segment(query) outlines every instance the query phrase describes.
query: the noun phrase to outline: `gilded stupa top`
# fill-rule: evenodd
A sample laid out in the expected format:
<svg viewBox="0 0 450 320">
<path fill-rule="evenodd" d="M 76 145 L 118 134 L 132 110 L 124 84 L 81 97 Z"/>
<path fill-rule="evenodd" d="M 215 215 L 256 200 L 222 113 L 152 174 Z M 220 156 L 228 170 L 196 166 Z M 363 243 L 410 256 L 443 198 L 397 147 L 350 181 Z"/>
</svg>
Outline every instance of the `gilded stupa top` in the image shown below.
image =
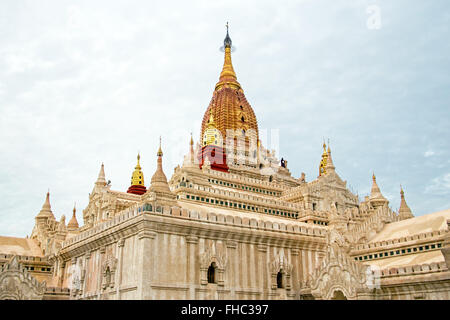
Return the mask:
<svg viewBox="0 0 450 320">
<path fill-rule="evenodd" d="M 319 176 L 325 175 L 327 173 L 326 169 L 327 165 L 328 153 L 327 151 L 325 141 L 323 144 L 323 151 L 322 158 L 320 162 L 319 171 Z"/>
<path fill-rule="evenodd" d="M 137 157 L 137 164 L 134 171 L 133 170 L 131 181 L 131 185 L 144 185 L 144 177 L 141 166 L 140 165 L 140 154 L 138 154 Z"/>
<path fill-rule="evenodd" d="M 255 139 L 255 144 L 259 137 L 257 120 L 253 110 L 248 102 L 240 85 L 233 67 L 231 58 L 232 44 L 227 23 L 227 33 L 224 42 L 224 48 L 225 54 L 223 67 L 218 82 L 215 87 L 212 98 L 203 118 L 200 138 L 203 138 L 211 116 L 213 117 L 216 129 L 219 130 L 222 136 L 220 140 L 224 141 L 228 130 L 234 130 L 234 133 L 245 134 L 247 138 Z"/>
<path fill-rule="evenodd" d="M 203 146 L 212 145 L 218 146 L 222 147 L 221 133 L 220 132 L 216 127 L 215 123 L 214 118 L 211 111 L 210 116 L 210 117 L 207 124 L 207 127 L 204 133 L 203 140 Z"/>
</svg>

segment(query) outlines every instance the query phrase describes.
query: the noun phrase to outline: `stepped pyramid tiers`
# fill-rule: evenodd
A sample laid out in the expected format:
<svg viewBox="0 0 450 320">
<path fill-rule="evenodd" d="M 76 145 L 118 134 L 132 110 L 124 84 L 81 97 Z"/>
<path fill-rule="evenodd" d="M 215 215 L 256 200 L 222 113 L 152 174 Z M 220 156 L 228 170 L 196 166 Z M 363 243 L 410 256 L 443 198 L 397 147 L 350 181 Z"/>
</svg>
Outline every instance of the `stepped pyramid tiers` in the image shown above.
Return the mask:
<svg viewBox="0 0 450 320">
<path fill-rule="evenodd" d="M 369 197 L 370 202 L 374 208 L 376 208 L 388 203 L 388 201 L 382 194 L 377 184 L 375 174 L 373 173 L 372 179 L 373 181 L 371 191 L 371 193 Z"/>
<path fill-rule="evenodd" d="M 226 172 L 228 172 L 228 167 L 226 163 L 226 156 L 224 152 L 222 137 L 221 133 L 217 128 L 214 119 L 212 111 L 211 110 L 206 129 L 203 134 L 202 146 L 201 150 L 199 154 L 199 167 L 202 168 L 206 161 L 211 168 L 211 169 Z"/>
<path fill-rule="evenodd" d="M 134 171 L 133 171 L 131 180 L 131 184 L 126 193 L 130 193 L 140 195 L 144 194 L 147 190 L 144 184 L 144 175 L 141 169 L 140 162 L 140 156 L 138 153 L 137 160 L 137 164 Z"/>
<path fill-rule="evenodd" d="M 72 231 L 73 231 L 79 228 L 79 226 L 78 222 L 76 218 L 76 210 L 75 205 L 73 209 L 73 213 L 72 217 L 67 226 L 67 230 Z"/>
<path fill-rule="evenodd" d="M 399 219 L 402 220 L 413 218 L 414 218 L 414 215 L 413 215 L 411 210 L 405 201 L 404 192 L 401 186 L 401 192 L 400 190 L 401 198 L 401 202 L 399 210 Z"/>
<path fill-rule="evenodd" d="M 215 127 L 221 134 L 222 140 L 226 145 L 226 138 L 232 139 L 235 137 L 245 137 L 245 148 L 254 145 L 256 147 L 259 137 L 257 120 L 254 111 L 248 102 L 238 81 L 231 60 L 231 46 L 232 42 L 229 36 L 227 27 L 227 34 L 224 43 L 225 56 L 223 68 L 218 82 L 215 87 L 212 98 L 203 118 L 200 137 L 204 137 L 205 132 L 208 128 L 211 114 L 215 122 Z M 227 136 L 227 130 L 232 130 L 232 136 Z M 233 144 L 237 145 L 237 139 L 235 139 Z M 233 151 L 227 150 L 227 154 Z"/>
<path fill-rule="evenodd" d="M 48 191 L 46 197 L 46 198 L 41 210 L 36 217 L 37 218 L 43 218 L 47 219 L 49 218 L 55 220 L 55 218 L 51 209 L 49 198 L 50 195 Z"/>
<path fill-rule="evenodd" d="M 328 155 L 325 142 L 323 144 L 323 151 L 322 158 L 320 162 L 319 169 L 319 176 L 325 175 L 327 173 L 326 168 L 327 170 L 327 163 Z"/>
</svg>

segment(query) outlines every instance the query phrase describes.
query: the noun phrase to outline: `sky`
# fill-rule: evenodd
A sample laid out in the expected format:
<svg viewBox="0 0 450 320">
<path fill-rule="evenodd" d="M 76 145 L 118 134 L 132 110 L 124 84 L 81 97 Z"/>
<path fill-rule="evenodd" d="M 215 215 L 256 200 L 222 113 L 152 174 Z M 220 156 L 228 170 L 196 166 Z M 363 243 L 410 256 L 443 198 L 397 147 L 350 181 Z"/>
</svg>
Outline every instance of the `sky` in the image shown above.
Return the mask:
<svg viewBox="0 0 450 320">
<path fill-rule="evenodd" d="M 297 178 L 304 172 L 308 182 L 317 178 L 323 140 L 329 139 L 336 171 L 354 193 L 362 198 L 370 193 L 373 171 L 382 192 L 394 211 L 399 208 L 401 183 L 408 204 L 416 216 L 450 208 L 450 119 L 449 115 L 450 87 L 450 11 L 446 0 L 389 0 L 219 1 L 44 1 L 3 0 L 0 17 L 0 235 L 22 237 L 30 235 L 48 189 L 53 212 L 58 220 L 64 214 L 68 222 L 76 202 L 78 220 L 82 225 L 82 211 L 86 206 L 102 162 L 114 190 L 127 191 L 139 151 L 147 187 L 156 166 L 156 153 L 161 135 L 164 154 L 163 167 L 168 179 L 189 149 L 190 132 L 198 141 L 202 118 L 211 98 L 223 64 L 222 46 L 228 20 L 235 50 L 232 54 L 234 69 L 258 120 L 260 131 L 278 132 L 277 155 L 287 160 L 292 175 Z"/>
</svg>

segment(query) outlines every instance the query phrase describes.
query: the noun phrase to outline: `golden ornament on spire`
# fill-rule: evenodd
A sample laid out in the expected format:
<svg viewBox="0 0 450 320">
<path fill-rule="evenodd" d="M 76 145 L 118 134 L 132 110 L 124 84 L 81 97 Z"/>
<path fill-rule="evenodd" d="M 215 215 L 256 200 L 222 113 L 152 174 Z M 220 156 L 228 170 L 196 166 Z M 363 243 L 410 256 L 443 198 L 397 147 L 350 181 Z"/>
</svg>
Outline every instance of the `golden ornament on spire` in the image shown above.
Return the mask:
<svg viewBox="0 0 450 320">
<path fill-rule="evenodd" d="M 210 114 L 210 116 L 208 121 L 206 129 L 203 136 L 203 146 L 212 145 L 214 145 L 222 147 L 222 137 L 221 133 L 216 127 L 213 115 L 211 109 Z"/>
<path fill-rule="evenodd" d="M 323 151 L 322 158 L 320 162 L 319 169 L 319 176 L 325 175 L 326 174 L 326 170 L 328 154 L 327 151 L 325 141 L 323 143 Z"/>
<path fill-rule="evenodd" d="M 224 40 L 224 46 L 225 56 L 224 63 L 222 71 L 220 75 L 219 81 L 216 85 L 215 89 L 216 91 L 225 85 L 235 89 L 241 89 L 239 82 L 237 82 L 237 77 L 232 65 L 231 56 L 232 41 L 229 35 L 228 28 L 228 21 L 226 25 L 227 31 L 226 36 Z"/>
<path fill-rule="evenodd" d="M 259 135 L 257 119 L 253 110 L 246 98 L 240 84 L 238 82 L 231 60 L 232 42 L 227 29 L 224 45 L 225 56 L 222 70 L 219 80 L 216 85 L 209 105 L 203 117 L 200 135 L 200 143 L 204 148 L 204 136 L 210 122 L 211 114 L 213 116 L 215 128 L 220 131 L 223 143 L 227 135 L 231 133 L 236 136 L 245 136 L 245 142 L 247 147 L 253 143 L 256 145 Z"/>
<path fill-rule="evenodd" d="M 141 195 L 145 193 L 146 192 L 146 188 L 144 184 L 144 175 L 141 168 L 140 163 L 140 155 L 138 152 L 137 159 L 137 164 L 134 171 L 133 171 L 131 180 L 131 184 L 127 191 L 127 193 L 133 193 L 131 194 Z"/>
</svg>

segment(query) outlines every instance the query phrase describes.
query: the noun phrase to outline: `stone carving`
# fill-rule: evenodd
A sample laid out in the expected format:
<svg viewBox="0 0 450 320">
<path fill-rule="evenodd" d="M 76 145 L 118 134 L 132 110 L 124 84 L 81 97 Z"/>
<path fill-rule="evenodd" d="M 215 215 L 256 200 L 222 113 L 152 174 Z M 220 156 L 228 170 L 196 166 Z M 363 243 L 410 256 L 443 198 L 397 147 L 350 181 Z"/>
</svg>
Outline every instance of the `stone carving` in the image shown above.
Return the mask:
<svg viewBox="0 0 450 320">
<path fill-rule="evenodd" d="M 18 256 L 13 256 L 10 261 L 3 266 L 0 270 L 0 300 L 41 300 L 46 290 L 46 282 L 41 283 L 31 276 L 18 260 Z"/>
<path fill-rule="evenodd" d="M 344 235 L 341 234 L 338 230 L 334 228 L 330 228 L 329 232 L 326 235 L 326 240 L 328 245 L 335 244 L 342 248 L 347 248 L 349 244 L 347 239 L 346 239 Z"/>
<path fill-rule="evenodd" d="M 109 254 L 108 254 L 105 260 L 102 265 L 102 287 L 105 291 L 108 287 L 113 288 L 115 284 L 114 280 L 115 278 L 115 274 L 117 266 L 118 259 Z"/>
<path fill-rule="evenodd" d="M 367 269 L 371 268 L 353 260 L 335 241 L 329 245 L 324 259 L 319 267 L 311 274 L 307 283 L 303 283 L 302 286 L 310 288 L 312 295 L 317 299 L 332 299 L 336 292 L 342 292 L 346 299 L 357 299 L 357 292 L 370 290 L 367 281 L 367 274 L 372 273 Z"/>
<path fill-rule="evenodd" d="M 224 281 L 223 277 L 227 262 L 227 256 L 222 246 L 216 248 L 216 242 L 212 241 L 208 249 L 203 252 L 200 256 L 201 283 L 201 284 L 205 285 L 208 283 L 207 274 L 208 269 L 211 264 L 215 263 L 218 274 L 217 283 L 219 285 L 224 285 Z"/>
<path fill-rule="evenodd" d="M 271 275 L 271 288 L 276 290 L 277 286 L 277 276 L 279 272 L 281 273 L 283 285 L 284 289 L 291 290 L 291 275 L 293 268 L 293 266 L 288 260 L 284 253 L 282 248 L 275 257 L 269 264 L 269 268 Z"/>
<path fill-rule="evenodd" d="M 73 259 L 70 269 L 71 278 L 70 285 L 69 290 L 70 288 L 70 295 L 74 297 L 83 293 L 83 288 L 86 272 L 85 268 L 83 265 L 82 259 Z"/>
</svg>

